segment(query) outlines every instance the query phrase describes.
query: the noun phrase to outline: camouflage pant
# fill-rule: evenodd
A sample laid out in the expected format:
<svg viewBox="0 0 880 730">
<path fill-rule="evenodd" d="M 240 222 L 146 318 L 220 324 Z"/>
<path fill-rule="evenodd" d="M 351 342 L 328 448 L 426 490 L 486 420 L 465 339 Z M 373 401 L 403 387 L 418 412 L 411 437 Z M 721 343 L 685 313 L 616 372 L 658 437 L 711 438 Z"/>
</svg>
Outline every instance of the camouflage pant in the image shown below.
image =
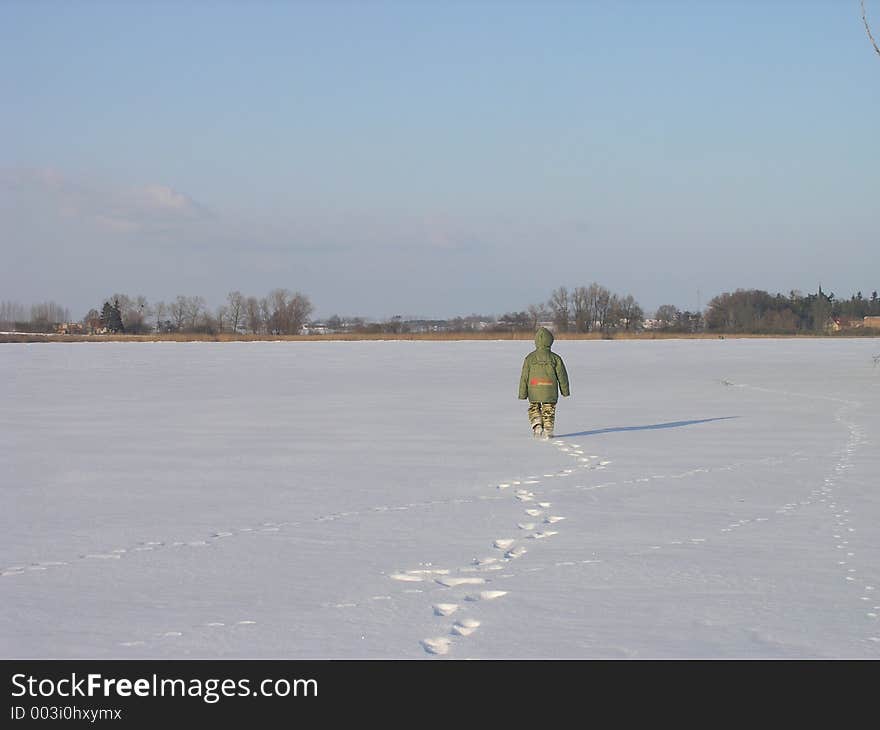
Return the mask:
<svg viewBox="0 0 880 730">
<path fill-rule="evenodd" d="M 556 403 L 530 403 L 528 413 L 530 423 L 533 429 L 541 425 L 546 433 L 552 434 L 555 422 L 555 417 Z"/>
</svg>

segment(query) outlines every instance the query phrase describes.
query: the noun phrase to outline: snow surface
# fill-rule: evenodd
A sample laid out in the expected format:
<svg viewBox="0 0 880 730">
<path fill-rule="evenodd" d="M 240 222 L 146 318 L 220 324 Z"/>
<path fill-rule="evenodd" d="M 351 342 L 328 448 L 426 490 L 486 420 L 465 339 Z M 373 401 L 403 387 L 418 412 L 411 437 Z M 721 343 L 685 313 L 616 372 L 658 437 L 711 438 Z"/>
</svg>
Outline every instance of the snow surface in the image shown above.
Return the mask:
<svg viewBox="0 0 880 730">
<path fill-rule="evenodd" d="M 7 658 L 577 658 L 880 657 L 880 448 L 880 367 L 874 367 L 878 339 L 727 340 L 557 342 L 571 377 L 573 396 L 559 402 L 556 440 L 532 440 L 524 403 L 514 397 L 527 342 L 364 342 L 0 344 L 0 656 Z"/>
</svg>

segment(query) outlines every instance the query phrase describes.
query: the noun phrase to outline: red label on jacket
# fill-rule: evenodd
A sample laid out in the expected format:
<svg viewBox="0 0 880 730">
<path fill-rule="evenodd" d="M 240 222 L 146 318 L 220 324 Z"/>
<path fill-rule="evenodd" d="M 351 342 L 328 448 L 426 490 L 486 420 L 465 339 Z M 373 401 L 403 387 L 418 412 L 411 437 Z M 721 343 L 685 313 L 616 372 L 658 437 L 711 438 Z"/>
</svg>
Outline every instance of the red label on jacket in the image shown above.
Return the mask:
<svg viewBox="0 0 880 730">
<path fill-rule="evenodd" d="M 548 379 L 542 378 L 531 378 L 529 384 L 533 386 L 547 386 L 554 385 L 554 381 Z"/>
</svg>

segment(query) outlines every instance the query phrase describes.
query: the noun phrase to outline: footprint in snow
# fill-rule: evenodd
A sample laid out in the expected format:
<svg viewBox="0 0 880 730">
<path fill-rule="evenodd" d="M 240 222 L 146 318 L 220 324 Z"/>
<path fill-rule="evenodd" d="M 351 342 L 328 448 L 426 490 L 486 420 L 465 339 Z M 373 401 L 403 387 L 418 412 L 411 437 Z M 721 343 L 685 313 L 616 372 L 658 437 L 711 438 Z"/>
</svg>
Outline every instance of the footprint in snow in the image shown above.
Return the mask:
<svg viewBox="0 0 880 730">
<path fill-rule="evenodd" d="M 453 624 L 452 633 L 462 636 L 470 636 L 480 626 L 480 622 L 474 619 L 462 619 Z"/>
<path fill-rule="evenodd" d="M 459 605 L 454 603 L 440 603 L 432 605 L 432 608 L 435 615 L 440 616 L 449 616 L 459 609 Z"/>
<path fill-rule="evenodd" d="M 504 569 L 503 565 L 497 563 L 488 565 L 475 567 L 470 570 L 477 571 L 481 570 L 486 571 L 496 571 Z"/>
<path fill-rule="evenodd" d="M 435 579 L 435 582 L 446 587 L 456 587 L 460 585 L 474 585 L 487 583 L 484 578 L 474 577 L 442 577 Z"/>
<path fill-rule="evenodd" d="M 496 590 L 486 590 L 474 594 L 470 594 L 465 597 L 465 600 L 472 602 L 488 600 L 494 600 L 508 594 L 508 591 Z"/>
<path fill-rule="evenodd" d="M 500 538 L 495 540 L 493 544 L 495 548 L 505 550 L 511 547 L 515 543 L 515 539 L 505 538 Z"/>
<path fill-rule="evenodd" d="M 444 655 L 448 653 L 452 642 L 448 637 L 438 637 L 425 639 L 420 642 L 425 651 L 431 654 L 440 655 Z"/>
<path fill-rule="evenodd" d="M 424 578 L 420 576 L 416 575 L 412 575 L 407 573 L 395 573 L 388 576 L 392 579 L 404 582 L 419 582 L 424 580 Z"/>
<path fill-rule="evenodd" d="M 490 564 L 498 562 L 498 558 L 493 556 L 488 556 L 481 558 L 475 558 L 473 562 L 476 565 L 483 565 Z"/>
</svg>

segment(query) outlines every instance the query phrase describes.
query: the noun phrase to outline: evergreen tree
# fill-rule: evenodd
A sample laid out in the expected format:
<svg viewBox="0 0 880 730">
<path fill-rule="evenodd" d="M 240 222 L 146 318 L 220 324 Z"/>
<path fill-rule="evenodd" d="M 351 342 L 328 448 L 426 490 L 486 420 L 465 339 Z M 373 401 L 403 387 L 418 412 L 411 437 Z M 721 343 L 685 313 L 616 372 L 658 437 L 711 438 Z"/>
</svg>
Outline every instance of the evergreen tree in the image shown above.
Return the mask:
<svg viewBox="0 0 880 730">
<path fill-rule="evenodd" d="M 118 299 L 111 305 L 108 301 L 104 303 L 100 317 L 100 323 L 102 328 L 106 328 L 108 331 L 113 333 L 124 332 L 124 324 L 123 326 L 121 311 Z"/>
</svg>

